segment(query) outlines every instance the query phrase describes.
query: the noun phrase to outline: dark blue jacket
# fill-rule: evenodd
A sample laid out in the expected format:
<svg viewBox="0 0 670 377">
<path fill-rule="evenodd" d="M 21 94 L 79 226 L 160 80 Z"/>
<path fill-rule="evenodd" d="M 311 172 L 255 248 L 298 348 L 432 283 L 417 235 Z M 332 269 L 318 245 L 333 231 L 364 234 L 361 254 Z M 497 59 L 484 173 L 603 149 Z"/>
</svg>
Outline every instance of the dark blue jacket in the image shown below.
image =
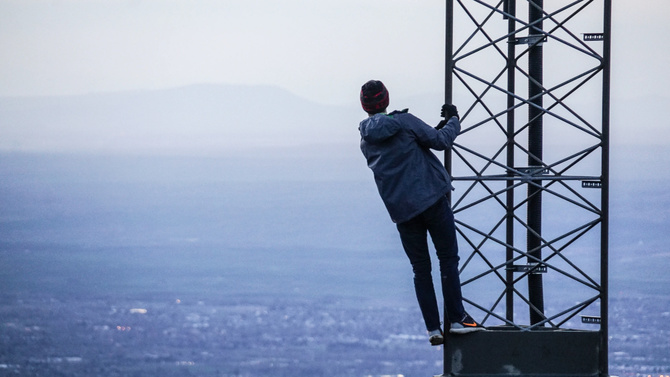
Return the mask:
<svg viewBox="0 0 670 377">
<path fill-rule="evenodd" d="M 437 130 L 405 110 L 401 112 L 394 112 L 390 114 L 376 114 L 360 122 L 359 129 L 361 136 L 360 146 L 369 167 L 373 171 L 378 190 L 393 222 L 400 223 L 410 220 L 435 203 L 451 189 L 451 180 L 444 166 L 431 150 L 445 150 L 452 145 L 461 128 L 457 117 L 452 117 L 442 129 Z"/>
</svg>

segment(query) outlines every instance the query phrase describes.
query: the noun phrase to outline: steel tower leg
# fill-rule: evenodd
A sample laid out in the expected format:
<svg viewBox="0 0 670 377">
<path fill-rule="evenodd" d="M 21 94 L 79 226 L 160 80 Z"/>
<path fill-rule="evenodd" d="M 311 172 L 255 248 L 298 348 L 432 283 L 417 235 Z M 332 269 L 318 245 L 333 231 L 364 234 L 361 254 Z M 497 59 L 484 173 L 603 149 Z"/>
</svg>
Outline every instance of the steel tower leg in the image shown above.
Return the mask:
<svg viewBox="0 0 670 377">
<path fill-rule="evenodd" d="M 536 174 L 541 175 L 543 160 L 543 99 L 542 95 L 543 87 L 543 52 L 542 41 L 544 37 L 542 33 L 543 0 L 530 0 L 529 5 L 529 21 L 532 26 L 529 30 L 531 36 L 537 36 L 537 40 L 529 49 L 529 103 L 528 147 L 529 151 L 528 164 L 530 168 L 535 168 Z M 541 248 L 542 240 L 542 180 L 535 180 L 528 183 L 527 226 L 528 224 L 527 239 L 528 263 L 533 264 L 539 264 L 542 259 L 542 252 Z M 528 277 L 529 300 L 531 304 L 530 311 L 530 324 L 534 325 L 544 320 L 544 304 L 542 275 L 538 273 L 530 273 Z"/>
<path fill-rule="evenodd" d="M 601 209 L 602 213 L 601 232 L 601 267 L 600 271 L 601 295 L 601 315 L 600 364 L 599 368 L 602 377 L 608 376 L 608 303 L 609 249 L 609 154 L 610 103 L 611 41 L 611 20 L 612 4 L 611 0 L 604 0 L 604 36 L 603 59 L 604 64 L 603 71 L 602 106 L 602 170 Z"/>
<path fill-rule="evenodd" d="M 453 79 L 452 75 L 453 65 L 453 0 L 446 0 L 446 28 L 445 32 L 446 36 L 445 45 L 445 103 L 452 103 L 452 97 Z M 451 153 L 451 149 L 447 149 L 444 153 L 445 158 L 444 162 L 447 172 L 451 175 L 452 170 L 451 167 L 451 161 L 452 157 Z M 447 196 L 451 202 L 451 191 L 448 191 Z"/>
<path fill-rule="evenodd" d="M 516 54 L 515 53 L 514 32 L 516 28 L 516 23 L 514 19 L 516 15 L 516 0 L 507 0 L 505 4 L 505 12 L 509 14 L 508 21 L 508 31 L 509 35 L 508 39 L 507 64 L 507 89 L 509 94 L 507 96 L 507 140 L 506 151 L 507 167 L 515 166 L 514 150 L 515 130 L 515 114 L 514 110 L 515 99 L 513 94 L 515 92 Z M 512 171 L 508 170 L 507 175 L 510 179 L 506 182 L 506 209 L 507 213 L 506 224 L 506 260 L 507 264 L 506 273 L 506 291 L 505 295 L 506 303 L 506 319 L 511 322 L 514 322 L 514 281 L 513 261 L 515 255 L 514 250 L 514 182 L 511 178 L 515 175 Z"/>
</svg>

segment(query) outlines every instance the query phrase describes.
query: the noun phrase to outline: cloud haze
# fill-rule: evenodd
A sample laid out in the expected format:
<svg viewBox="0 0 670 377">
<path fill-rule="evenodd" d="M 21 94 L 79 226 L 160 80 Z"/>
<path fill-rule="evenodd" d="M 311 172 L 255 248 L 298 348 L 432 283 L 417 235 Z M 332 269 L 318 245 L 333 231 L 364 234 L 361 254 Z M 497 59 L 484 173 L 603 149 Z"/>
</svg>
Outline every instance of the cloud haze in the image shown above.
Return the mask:
<svg viewBox="0 0 670 377">
<path fill-rule="evenodd" d="M 201 83 L 266 85 L 279 86 L 301 96 L 327 103 L 340 104 L 354 102 L 357 89 L 364 80 L 374 77 L 386 80 L 389 85 L 405 95 L 443 91 L 444 66 L 444 1 L 409 2 L 384 0 L 321 2 L 293 0 L 279 2 L 263 0 L 188 1 L 140 0 L 103 1 L 63 0 L 0 0 L 0 95 L 53 95 L 145 89 L 158 89 Z M 664 93 L 669 84 L 666 72 L 669 58 L 661 38 L 668 32 L 669 3 L 661 0 L 651 0 L 643 2 L 613 2 L 613 93 L 616 98 Z"/>
<path fill-rule="evenodd" d="M 190 2 L 184 1 L 127 0 L 121 1 L 2 1 L 0 5 L 0 36 L 1 54 L 0 95 L 68 94 L 133 89 L 156 89 L 198 83 L 259 84 L 277 85 L 306 97 L 313 97 L 324 102 L 341 102 L 356 93 L 361 81 L 371 75 L 391 77 L 410 72 L 418 73 L 412 79 L 414 86 L 423 86 L 422 90 L 440 90 L 443 70 L 443 5 L 438 2 L 408 5 L 399 1 L 340 1 L 336 2 L 235 0 Z M 402 49 L 402 59 L 387 59 L 380 51 Z"/>
</svg>

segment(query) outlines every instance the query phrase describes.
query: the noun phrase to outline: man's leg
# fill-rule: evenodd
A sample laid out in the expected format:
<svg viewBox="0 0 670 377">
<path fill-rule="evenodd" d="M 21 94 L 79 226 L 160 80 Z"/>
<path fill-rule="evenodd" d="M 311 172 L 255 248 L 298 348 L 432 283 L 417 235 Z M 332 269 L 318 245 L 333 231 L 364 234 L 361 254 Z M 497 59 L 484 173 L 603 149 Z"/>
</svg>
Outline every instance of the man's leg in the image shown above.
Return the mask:
<svg viewBox="0 0 670 377">
<path fill-rule="evenodd" d="M 420 216 L 409 221 L 397 225 L 403 247 L 409 259 L 413 269 L 414 275 L 414 286 L 418 302 L 428 331 L 440 329 L 440 318 L 431 272 L 431 263 L 427 240 L 427 230 Z"/>
<path fill-rule="evenodd" d="M 440 267 L 442 290 L 445 302 L 446 312 L 450 322 L 460 321 L 465 313 L 462 301 L 462 297 L 458 266 L 459 259 L 454 217 L 449 202 L 445 197 L 424 213 L 428 228 L 438 256 Z"/>
</svg>

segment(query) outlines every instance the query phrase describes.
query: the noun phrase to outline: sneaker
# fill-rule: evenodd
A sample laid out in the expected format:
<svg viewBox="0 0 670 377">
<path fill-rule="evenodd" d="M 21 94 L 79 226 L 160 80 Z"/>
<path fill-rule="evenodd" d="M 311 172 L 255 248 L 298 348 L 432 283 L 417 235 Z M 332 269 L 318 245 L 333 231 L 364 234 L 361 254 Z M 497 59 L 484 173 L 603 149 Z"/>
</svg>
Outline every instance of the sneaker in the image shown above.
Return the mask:
<svg viewBox="0 0 670 377">
<path fill-rule="evenodd" d="M 436 329 L 429 332 L 429 340 L 432 346 L 435 346 L 440 345 L 444 343 L 444 337 L 442 332 L 440 329 Z"/>
<path fill-rule="evenodd" d="M 461 321 L 452 323 L 449 332 L 455 334 L 462 334 L 479 331 L 485 330 L 485 328 L 477 323 L 469 314 L 465 313 L 463 318 Z"/>
</svg>

